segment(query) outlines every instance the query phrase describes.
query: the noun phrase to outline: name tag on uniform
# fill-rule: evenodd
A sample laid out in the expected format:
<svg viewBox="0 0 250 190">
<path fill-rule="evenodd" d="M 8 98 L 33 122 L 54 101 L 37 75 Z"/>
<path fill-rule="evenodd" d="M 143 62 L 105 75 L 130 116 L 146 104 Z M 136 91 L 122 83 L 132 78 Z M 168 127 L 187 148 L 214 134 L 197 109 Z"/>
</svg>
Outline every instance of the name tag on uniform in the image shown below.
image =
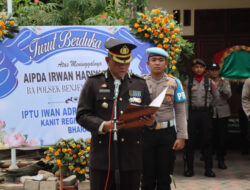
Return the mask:
<svg viewBox="0 0 250 190">
<path fill-rule="evenodd" d="M 141 91 L 133 90 L 129 90 L 129 96 L 132 97 L 141 97 Z"/>
<path fill-rule="evenodd" d="M 175 78 L 175 79 L 177 83 L 177 87 L 175 93 L 174 98 L 176 102 L 182 102 L 186 101 L 186 98 L 183 88 L 179 79 Z"/>
<path fill-rule="evenodd" d="M 142 100 L 141 99 L 141 98 L 132 97 L 130 98 L 129 99 L 130 104 L 131 103 L 135 103 L 140 104 Z"/>
<path fill-rule="evenodd" d="M 110 93 L 111 92 L 110 89 L 99 89 L 99 93 Z"/>
</svg>

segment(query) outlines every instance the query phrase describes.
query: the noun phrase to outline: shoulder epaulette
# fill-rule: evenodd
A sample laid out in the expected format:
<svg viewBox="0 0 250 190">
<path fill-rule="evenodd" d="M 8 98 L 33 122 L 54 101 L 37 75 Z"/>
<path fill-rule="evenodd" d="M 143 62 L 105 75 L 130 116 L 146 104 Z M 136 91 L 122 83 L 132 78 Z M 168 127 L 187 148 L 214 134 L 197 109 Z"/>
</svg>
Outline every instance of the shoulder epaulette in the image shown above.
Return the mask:
<svg viewBox="0 0 250 190">
<path fill-rule="evenodd" d="M 102 75 L 106 75 L 107 72 L 105 71 L 101 72 L 97 72 L 92 74 L 90 74 L 87 76 L 90 78 Z"/>
<path fill-rule="evenodd" d="M 177 82 L 179 79 L 173 76 L 167 75 L 167 76 L 173 80 L 177 83 Z"/>
<path fill-rule="evenodd" d="M 166 75 L 169 77 L 175 80 L 177 78 L 171 75 Z"/>
<path fill-rule="evenodd" d="M 142 79 L 144 80 L 144 76 L 141 76 L 134 73 L 129 73 L 130 76 L 133 77 L 137 78 Z"/>
</svg>

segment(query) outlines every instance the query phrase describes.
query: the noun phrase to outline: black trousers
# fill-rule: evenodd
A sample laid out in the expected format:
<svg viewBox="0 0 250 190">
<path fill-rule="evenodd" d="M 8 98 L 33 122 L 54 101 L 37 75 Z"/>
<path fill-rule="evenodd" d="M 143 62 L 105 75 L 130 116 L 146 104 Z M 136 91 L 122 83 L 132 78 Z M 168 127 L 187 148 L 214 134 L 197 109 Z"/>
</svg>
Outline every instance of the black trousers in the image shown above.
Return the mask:
<svg viewBox="0 0 250 190">
<path fill-rule="evenodd" d="M 199 137 L 200 143 L 200 147 L 203 153 L 205 162 L 205 168 L 207 169 L 211 169 L 213 165 L 212 156 L 212 134 L 213 130 L 212 125 L 212 121 L 211 114 L 207 111 L 190 111 L 189 115 L 188 128 L 188 134 L 189 138 L 186 142 L 185 153 L 186 162 L 189 169 L 193 169 L 194 156 L 195 144 L 197 141 L 198 135 Z"/>
<path fill-rule="evenodd" d="M 248 143 L 248 147 L 250 147 L 250 121 L 248 121 L 248 137 L 247 135 Z"/>
<path fill-rule="evenodd" d="M 250 152 L 248 150 L 250 147 L 249 143 L 250 141 L 250 129 L 248 123 L 248 119 L 244 111 L 242 110 L 244 109 L 240 109 L 239 112 L 239 124 L 241 137 L 240 148 L 242 153 L 246 153 Z M 248 135 L 249 133 L 249 137 Z"/>
<path fill-rule="evenodd" d="M 142 186 L 142 190 L 155 190 L 157 187 L 157 190 L 169 190 L 172 188 L 170 187 L 171 181 L 170 174 L 173 174 L 175 157 L 175 152 L 172 148 L 174 143 L 176 139 L 176 132 L 174 127 L 159 130 L 155 130 L 143 129 L 143 163 Z"/>
<path fill-rule="evenodd" d="M 226 154 L 226 149 L 227 131 L 228 119 L 227 117 L 225 118 L 214 118 L 213 121 L 213 147 L 214 149 L 218 160 L 224 160 L 224 158 Z"/>
<path fill-rule="evenodd" d="M 120 171 L 120 190 L 139 190 L 140 183 L 140 179 L 141 171 L 139 170 L 136 170 L 132 171 Z M 104 170 L 99 170 L 91 168 L 90 169 L 90 189 L 93 190 L 105 190 L 105 186 L 107 177 L 108 171 Z M 116 186 L 115 181 L 114 171 L 111 171 L 110 174 L 108 184 L 106 189 L 109 190 L 116 190 Z"/>
</svg>

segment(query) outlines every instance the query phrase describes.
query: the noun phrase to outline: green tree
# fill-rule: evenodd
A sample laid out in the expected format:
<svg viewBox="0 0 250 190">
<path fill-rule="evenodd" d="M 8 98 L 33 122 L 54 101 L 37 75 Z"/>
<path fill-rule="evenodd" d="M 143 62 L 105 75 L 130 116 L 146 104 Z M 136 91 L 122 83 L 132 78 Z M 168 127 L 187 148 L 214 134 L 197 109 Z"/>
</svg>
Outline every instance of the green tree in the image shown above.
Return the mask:
<svg viewBox="0 0 250 190">
<path fill-rule="evenodd" d="M 55 3 L 46 3 L 46 4 L 40 1 L 36 3 L 34 3 L 29 0 L 13 0 L 13 16 L 17 18 L 16 19 L 19 25 L 23 26 L 38 25 L 36 26 L 43 25 L 54 25 L 59 24 L 55 18 L 55 17 L 58 13 L 57 9 L 60 7 Z"/>
<path fill-rule="evenodd" d="M 133 18 L 137 11 L 140 10 L 142 11 L 146 6 L 147 8 L 148 0 L 122 0 L 118 1 L 114 0 L 107 0 L 107 5 L 103 11 L 98 15 L 89 18 L 84 21 L 84 24 L 89 25 L 128 25 L 131 18 Z"/>
<path fill-rule="evenodd" d="M 58 19 L 62 25 L 80 25 L 84 23 L 84 20 L 99 14 L 105 9 L 106 5 L 106 1 L 104 0 L 63 0 L 59 11 L 58 18 Z"/>
<path fill-rule="evenodd" d="M 6 11 L 7 3 L 4 1 L 0 1 L 0 12 L 2 12 Z"/>
</svg>

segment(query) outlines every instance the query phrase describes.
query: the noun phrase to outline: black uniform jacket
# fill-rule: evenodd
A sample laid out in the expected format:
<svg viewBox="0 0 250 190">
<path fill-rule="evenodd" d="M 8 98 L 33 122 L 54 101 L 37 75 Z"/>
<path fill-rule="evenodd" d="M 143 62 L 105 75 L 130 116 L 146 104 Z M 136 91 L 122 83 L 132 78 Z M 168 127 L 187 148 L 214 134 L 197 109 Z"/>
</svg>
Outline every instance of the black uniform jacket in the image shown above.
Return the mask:
<svg viewBox="0 0 250 190">
<path fill-rule="evenodd" d="M 111 120 L 114 98 L 114 79 L 109 71 L 105 71 L 105 72 L 89 77 L 86 82 L 82 90 L 78 104 L 76 119 L 79 124 L 91 132 L 92 137 L 91 139 L 90 162 L 89 166 L 96 169 L 107 170 L 108 168 L 108 159 L 109 133 L 99 135 L 98 130 L 103 121 L 107 121 Z M 118 129 L 118 146 L 119 168 L 121 171 L 134 170 L 140 170 L 142 164 L 141 129 L 135 128 L 131 129 Z M 145 80 L 134 74 L 129 73 L 124 78 L 121 83 L 119 90 L 119 95 L 117 101 L 117 119 L 122 114 L 130 103 L 135 103 L 144 105 L 148 105 L 150 102 L 150 97 Z M 112 133 L 111 142 L 111 171 L 114 167 L 113 136 Z"/>
</svg>

